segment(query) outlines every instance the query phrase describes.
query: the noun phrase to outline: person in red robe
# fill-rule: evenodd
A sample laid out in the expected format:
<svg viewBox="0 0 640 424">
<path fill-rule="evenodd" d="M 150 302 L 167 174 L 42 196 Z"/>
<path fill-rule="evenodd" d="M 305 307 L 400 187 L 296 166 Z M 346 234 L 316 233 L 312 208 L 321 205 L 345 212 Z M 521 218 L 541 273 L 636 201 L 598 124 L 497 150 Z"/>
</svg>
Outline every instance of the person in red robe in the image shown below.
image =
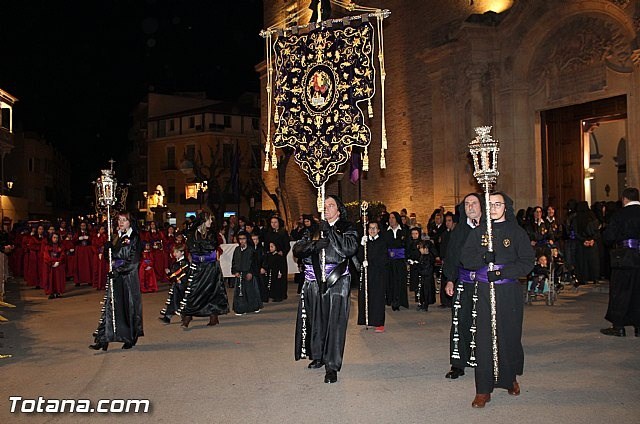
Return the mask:
<svg viewBox="0 0 640 424">
<path fill-rule="evenodd" d="M 164 241 L 165 263 L 166 265 L 165 274 L 169 274 L 171 266 L 176 260 L 173 254 L 173 250 L 176 243 L 175 232 L 175 227 L 171 226 L 166 228 L 165 243 Z"/>
<path fill-rule="evenodd" d="M 75 237 L 78 275 L 78 279 L 75 283 L 76 287 L 83 283 L 92 284 L 92 274 L 93 250 L 91 244 L 91 236 L 86 223 L 82 221 L 80 228 Z"/>
<path fill-rule="evenodd" d="M 64 248 L 61 246 L 58 234 L 55 233 L 50 236 L 49 240 L 42 245 L 42 249 L 45 274 L 45 293 L 49 295 L 49 299 L 59 298 L 65 292 L 66 276 L 65 257 Z"/>
<path fill-rule="evenodd" d="M 140 289 L 142 293 L 157 292 L 158 288 L 154 267 L 154 255 L 152 249 L 152 244 L 149 242 L 144 242 L 144 249 L 142 253 L 139 268 Z"/>
<path fill-rule="evenodd" d="M 24 262 L 25 252 L 23 242 L 25 237 L 29 235 L 28 232 L 28 228 L 24 228 L 19 231 L 15 231 L 12 243 L 15 247 L 9 259 L 10 263 L 11 270 L 14 277 L 24 277 Z"/>
<path fill-rule="evenodd" d="M 32 237 L 36 230 L 35 228 L 29 229 L 28 227 L 26 232 L 22 238 L 21 244 L 23 251 L 23 275 L 24 279 L 28 284 L 27 276 L 29 260 L 29 252 L 28 245 Z"/>
<path fill-rule="evenodd" d="M 65 240 L 68 233 L 70 232 L 66 222 L 67 221 L 61 220 L 59 224 L 59 226 L 57 232 L 61 241 L 61 242 Z"/>
<path fill-rule="evenodd" d="M 166 254 L 164 250 L 165 236 L 163 232 L 157 228 L 155 221 L 151 221 L 149 225 L 149 230 L 147 233 L 147 241 L 151 242 L 153 261 L 153 265 L 157 281 L 162 282 L 168 281 L 165 270 L 168 268 Z"/>
<path fill-rule="evenodd" d="M 108 235 L 106 229 L 106 224 L 99 226 L 97 234 L 92 237 L 92 247 L 94 252 L 93 257 L 92 275 L 93 277 L 92 281 L 93 287 L 97 290 L 104 290 L 106 286 L 108 269 L 108 258 L 105 257 L 105 245 L 108 241 Z"/>
<path fill-rule="evenodd" d="M 66 277 L 73 279 L 74 283 L 78 283 L 78 278 L 77 257 L 75 251 L 76 246 L 72 232 L 68 232 L 64 238 L 61 243 L 65 253 L 66 261 Z"/>
<path fill-rule="evenodd" d="M 40 262 L 40 271 L 41 275 L 40 280 L 44 285 L 40 287 L 46 290 L 46 284 L 48 280 L 48 271 L 45 263 L 44 254 L 44 248 L 50 241 L 52 235 L 56 232 L 54 225 L 48 226 L 44 235 L 44 240 L 42 241 L 40 255 L 39 254 Z"/>
<path fill-rule="evenodd" d="M 44 226 L 38 225 L 28 238 L 26 247 L 28 253 L 28 257 L 25 263 L 25 279 L 28 285 L 37 289 L 41 288 L 41 281 L 42 275 L 41 266 L 42 268 L 41 249 L 42 245 L 45 241 L 44 234 Z"/>
</svg>

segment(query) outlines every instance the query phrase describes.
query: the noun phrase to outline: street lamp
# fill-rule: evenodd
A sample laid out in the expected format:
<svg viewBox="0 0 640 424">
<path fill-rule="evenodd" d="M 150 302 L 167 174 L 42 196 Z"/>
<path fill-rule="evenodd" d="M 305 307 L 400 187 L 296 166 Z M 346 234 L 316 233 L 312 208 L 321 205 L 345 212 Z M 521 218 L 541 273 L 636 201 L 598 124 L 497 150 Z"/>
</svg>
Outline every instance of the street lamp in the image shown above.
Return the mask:
<svg viewBox="0 0 640 424">
<path fill-rule="evenodd" d="M 185 184 L 185 199 L 193 198 L 199 200 L 199 204 L 200 210 L 202 207 L 202 199 L 200 195 L 201 191 L 203 193 L 207 191 L 208 187 L 208 182 L 209 181 L 205 180 L 201 182 L 196 180 L 196 181 Z"/>
</svg>

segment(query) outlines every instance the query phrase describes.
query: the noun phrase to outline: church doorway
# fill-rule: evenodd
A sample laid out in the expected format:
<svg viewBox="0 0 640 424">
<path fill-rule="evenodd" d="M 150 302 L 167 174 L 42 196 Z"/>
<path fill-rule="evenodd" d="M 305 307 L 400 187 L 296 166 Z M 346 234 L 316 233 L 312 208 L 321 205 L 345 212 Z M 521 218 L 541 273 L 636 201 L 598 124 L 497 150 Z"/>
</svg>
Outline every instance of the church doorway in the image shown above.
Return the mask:
<svg viewBox="0 0 640 424">
<path fill-rule="evenodd" d="M 626 123 L 626 95 L 609 98 L 540 112 L 542 151 L 542 182 L 543 200 L 545 204 L 554 206 L 561 211 L 570 199 L 585 200 L 590 204 L 600 201 L 618 200 L 619 195 L 625 186 L 626 172 L 626 142 L 627 138 Z"/>
</svg>

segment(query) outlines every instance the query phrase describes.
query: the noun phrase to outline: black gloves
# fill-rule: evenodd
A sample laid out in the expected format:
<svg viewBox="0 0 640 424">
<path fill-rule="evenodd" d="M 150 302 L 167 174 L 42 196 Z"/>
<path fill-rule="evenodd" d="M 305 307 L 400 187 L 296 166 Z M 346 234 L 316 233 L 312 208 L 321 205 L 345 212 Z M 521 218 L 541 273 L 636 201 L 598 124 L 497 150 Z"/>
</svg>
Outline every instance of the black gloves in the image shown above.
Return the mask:
<svg viewBox="0 0 640 424">
<path fill-rule="evenodd" d="M 495 263 L 496 257 L 495 252 L 491 251 L 488 251 L 484 254 L 483 258 L 485 263 L 487 264 L 491 263 Z"/>
<path fill-rule="evenodd" d="M 324 235 L 325 235 L 329 232 L 331 228 L 330 224 L 326 220 L 322 220 L 320 224 L 320 228 Z"/>
<path fill-rule="evenodd" d="M 487 274 L 487 278 L 489 282 L 494 282 L 499 280 L 502 279 L 500 270 L 495 270 L 493 271 L 488 271 Z"/>
<path fill-rule="evenodd" d="M 316 241 L 315 240 L 314 247 L 314 251 L 317 252 L 318 252 L 325 248 L 329 246 L 329 239 L 327 238 L 323 238 Z"/>
<path fill-rule="evenodd" d="M 108 279 L 114 279 L 119 275 L 117 271 L 115 270 L 111 270 L 113 271 L 109 271 L 107 274 Z"/>
</svg>

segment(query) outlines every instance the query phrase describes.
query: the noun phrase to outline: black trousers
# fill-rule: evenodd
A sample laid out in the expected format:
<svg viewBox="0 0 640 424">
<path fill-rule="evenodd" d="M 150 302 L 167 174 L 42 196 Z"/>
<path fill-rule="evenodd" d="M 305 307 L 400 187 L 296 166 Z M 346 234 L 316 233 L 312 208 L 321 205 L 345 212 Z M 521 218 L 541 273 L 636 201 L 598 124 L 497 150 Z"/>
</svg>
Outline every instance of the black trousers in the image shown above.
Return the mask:
<svg viewBox="0 0 640 424">
<path fill-rule="evenodd" d="M 613 268 L 611 272 L 611 277 L 609 291 L 609 300 L 608 307 L 605 319 L 611 322 L 614 327 L 633 326 L 640 327 L 640 269 L 617 269 Z"/>
</svg>

